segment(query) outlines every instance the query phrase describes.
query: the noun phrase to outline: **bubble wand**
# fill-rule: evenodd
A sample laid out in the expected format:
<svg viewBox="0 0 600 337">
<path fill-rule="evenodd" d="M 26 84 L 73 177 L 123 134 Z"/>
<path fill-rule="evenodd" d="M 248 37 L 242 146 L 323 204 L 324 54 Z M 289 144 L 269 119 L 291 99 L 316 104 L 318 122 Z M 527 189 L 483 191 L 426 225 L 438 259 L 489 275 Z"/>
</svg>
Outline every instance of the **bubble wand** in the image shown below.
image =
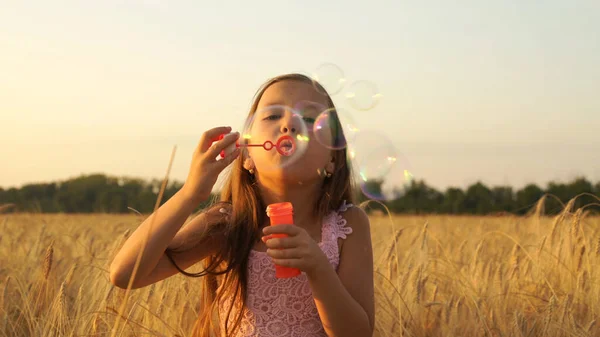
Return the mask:
<svg viewBox="0 0 600 337">
<path fill-rule="evenodd" d="M 280 155 L 287 156 L 291 156 L 295 152 L 296 148 L 296 144 L 292 136 L 284 135 L 279 138 L 275 144 L 268 140 L 261 144 L 241 144 L 237 140 L 234 146 L 233 144 L 225 149 L 220 152 L 220 157 L 223 158 L 228 154 L 232 152 L 235 148 L 246 147 L 261 147 L 267 151 L 271 151 L 274 147 Z M 222 134 L 217 138 L 213 140 L 213 142 L 224 138 L 225 134 Z"/>
</svg>

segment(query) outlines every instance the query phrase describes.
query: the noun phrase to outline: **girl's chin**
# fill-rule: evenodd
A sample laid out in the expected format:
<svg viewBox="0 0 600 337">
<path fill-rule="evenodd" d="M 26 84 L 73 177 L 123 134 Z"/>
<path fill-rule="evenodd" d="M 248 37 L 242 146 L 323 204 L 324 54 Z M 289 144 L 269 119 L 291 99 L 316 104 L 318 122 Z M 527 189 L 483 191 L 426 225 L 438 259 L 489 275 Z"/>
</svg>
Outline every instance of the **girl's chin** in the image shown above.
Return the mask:
<svg viewBox="0 0 600 337">
<path fill-rule="evenodd" d="M 306 166 L 298 165 L 292 165 L 294 166 L 284 167 L 277 170 L 266 170 L 262 171 L 259 169 L 259 176 L 266 179 L 280 180 L 284 181 L 288 183 L 301 184 L 308 183 L 321 180 L 317 170 L 310 169 Z"/>
</svg>

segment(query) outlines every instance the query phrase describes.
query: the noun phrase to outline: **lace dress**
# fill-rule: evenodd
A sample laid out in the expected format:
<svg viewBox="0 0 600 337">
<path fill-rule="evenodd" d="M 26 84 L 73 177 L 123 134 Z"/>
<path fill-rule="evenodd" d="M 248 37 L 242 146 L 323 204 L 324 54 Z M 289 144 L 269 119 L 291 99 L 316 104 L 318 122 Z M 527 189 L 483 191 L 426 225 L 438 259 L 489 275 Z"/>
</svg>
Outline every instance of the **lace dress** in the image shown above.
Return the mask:
<svg viewBox="0 0 600 337">
<path fill-rule="evenodd" d="M 270 257 L 264 252 L 253 250 L 249 254 L 247 307 L 244 311 L 240 328 L 235 336 L 240 337 L 256 336 L 265 337 L 277 337 L 286 336 L 301 337 L 326 336 L 312 294 L 306 274 L 302 272 L 299 276 L 292 278 L 276 279 L 275 274 L 275 267 Z M 340 213 L 345 211 L 353 205 L 344 202 L 338 211 L 333 211 L 323 219 L 321 234 L 321 240 L 318 244 L 336 271 L 339 265 L 339 257 L 338 238 L 346 239 L 347 235 L 352 233 L 352 227 L 346 227 L 346 221 Z M 227 311 L 231 303 L 231 297 L 219 308 L 219 317 L 221 329 L 224 335 L 224 327 Z M 228 328 L 232 329 L 237 312 L 235 305 L 229 317 Z"/>
</svg>

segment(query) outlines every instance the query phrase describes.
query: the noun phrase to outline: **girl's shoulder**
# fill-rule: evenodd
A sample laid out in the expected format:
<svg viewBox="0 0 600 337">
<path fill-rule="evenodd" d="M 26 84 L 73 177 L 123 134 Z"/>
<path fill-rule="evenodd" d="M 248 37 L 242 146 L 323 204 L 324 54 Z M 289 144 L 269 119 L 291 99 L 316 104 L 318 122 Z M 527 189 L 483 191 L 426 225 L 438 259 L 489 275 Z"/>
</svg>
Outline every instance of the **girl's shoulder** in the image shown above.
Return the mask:
<svg viewBox="0 0 600 337">
<path fill-rule="evenodd" d="M 338 216 L 338 223 L 341 228 L 346 232 L 352 233 L 355 228 L 358 227 L 362 230 L 369 227 L 369 218 L 365 211 L 360 207 L 356 206 L 351 203 L 348 203 L 344 200 L 339 208 L 337 212 Z"/>
<path fill-rule="evenodd" d="M 331 229 L 331 233 L 334 238 L 346 239 L 348 235 L 353 233 L 355 227 L 360 226 L 362 231 L 369 226 L 369 218 L 363 209 L 343 200 L 341 205 L 335 212 L 331 212 L 328 224 Z"/>
</svg>

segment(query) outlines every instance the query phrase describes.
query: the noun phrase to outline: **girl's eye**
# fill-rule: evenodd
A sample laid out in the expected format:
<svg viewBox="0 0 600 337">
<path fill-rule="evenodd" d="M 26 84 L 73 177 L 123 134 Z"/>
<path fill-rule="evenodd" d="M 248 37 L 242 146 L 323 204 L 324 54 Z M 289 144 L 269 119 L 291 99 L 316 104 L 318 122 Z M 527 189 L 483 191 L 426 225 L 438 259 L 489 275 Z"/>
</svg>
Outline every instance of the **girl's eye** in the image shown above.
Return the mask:
<svg viewBox="0 0 600 337">
<path fill-rule="evenodd" d="M 272 115 L 265 117 L 264 120 L 271 120 L 271 121 L 279 119 L 281 117 L 278 115 Z"/>
<path fill-rule="evenodd" d="M 315 120 L 315 118 L 309 117 L 303 117 L 304 121 L 309 124 L 314 124 Z"/>
</svg>

